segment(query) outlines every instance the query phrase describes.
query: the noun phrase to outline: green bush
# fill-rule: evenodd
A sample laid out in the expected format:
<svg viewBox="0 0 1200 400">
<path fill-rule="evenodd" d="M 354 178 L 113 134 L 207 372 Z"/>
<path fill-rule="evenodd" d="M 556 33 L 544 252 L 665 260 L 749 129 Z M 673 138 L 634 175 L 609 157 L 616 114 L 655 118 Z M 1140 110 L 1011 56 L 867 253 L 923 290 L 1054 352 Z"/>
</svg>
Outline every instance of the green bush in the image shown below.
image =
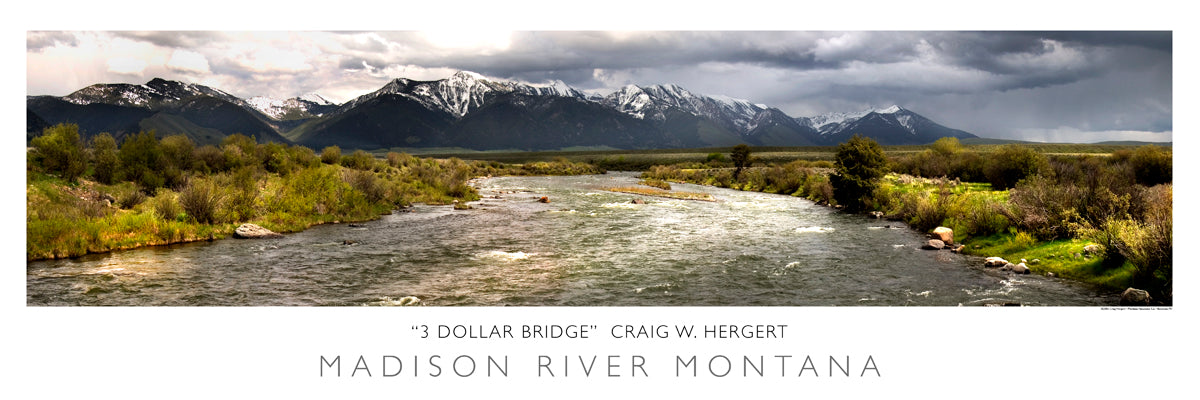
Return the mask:
<svg viewBox="0 0 1200 400">
<path fill-rule="evenodd" d="M 176 199 L 176 193 L 164 188 L 159 188 L 156 194 L 151 200 L 151 206 L 155 214 L 159 219 L 167 221 L 174 221 L 178 219 L 182 211 Z"/>
<path fill-rule="evenodd" d="M 886 171 L 886 160 L 881 146 L 872 139 L 855 134 L 850 140 L 838 146 L 835 156 L 835 168 L 836 174 L 830 177 L 834 197 L 838 204 L 851 211 L 859 211 L 869 207 L 863 199 L 869 199 Z"/>
<path fill-rule="evenodd" d="M 127 180 L 136 183 L 145 193 L 153 193 L 159 188 L 164 186 L 166 181 L 162 173 L 167 167 L 164 154 L 153 131 L 147 132 L 143 131 L 126 137 L 123 141 L 119 153 L 122 175 Z"/>
<path fill-rule="evenodd" d="M 148 198 L 141 190 L 133 190 L 121 196 L 118 200 L 118 206 L 122 209 L 131 209 L 144 202 Z"/>
<path fill-rule="evenodd" d="M 1014 187 L 1023 179 L 1036 175 L 1048 166 L 1046 158 L 1032 149 L 1018 145 L 1013 144 L 1003 146 L 997 151 L 990 155 L 984 173 L 988 181 L 997 189 L 1009 189 Z"/>
<path fill-rule="evenodd" d="M 1129 164 L 1133 170 L 1138 183 L 1147 186 L 1153 186 L 1172 182 L 1172 152 L 1151 144 L 1137 148 L 1129 158 Z"/>
<path fill-rule="evenodd" d="M 649 178 L 651 179 L 643 179 L 639 181 L 639 184 L 643 185 L 657 188 L 665 190 L 671 190 L 671 186 L 669 183 L 659 179 Z"/>
<path fill-rule="evenodd" d="M 221 206 L 224 195 L 220 189 L 216 187 L 210 179 L 193 178 L 188 184 L 178 195 L 178 204 L 192 221 L 204 224 L 211 224 L 217 222 L 217 213 Z"/>
<path fill-rule="evenodd" d="M 261 170 L 251 167 L 241 167 L 229 174 L 219 176 L 217 181 L 223 191 L 222 211 L 218 214 L 224 221 L 235 222 L 244 222 L 252 219 L 257 215 L 256 208 L 256 202 L 259 196 L 260 190 L 258 185 L 261 178 Z"/>
<path fill-rule="evenodd" d="M 368 153 L 362 150 L 357 150 L 348 156 L 342 156 L 341 165 L 345 167 L 365 171 L 369 171 L 374 169 L 375 165 L 375 157 Z"/>
<path fill-rule="evenodd" d="M 102 133 L 92 138 L 92 149 L 94 162 L 93 175 L 97 182 L 104 184 L 114 184 L 117 180 L 120 164 L 116 142 L 110 134 L 106 133 Z"/>
<path fill-rule="evenodd" d="M 340 163 L 342 158 L 341 154 L 341 150 L 338 146 L 334 145 L 335 146 L 329 146 L 324 148 L 321 153 L 321 162 L 327 164 L 331 164 L 335 165 Z"/>
<path fill-rule="evenodd" d="M 353 189 L 363 194 L 367 201 L 373 204 L 379 203 L 386 199 L 387 195 L 387 189 L 383 182 L 373 173 L 368 171 L 354 170 L 343 170 L 343 180 Z"/>
<path fill-rule="evenodd" d="M 63 179 L 74 182 L 87 171 L 87 157 L 78 130 L 78 126 L 74 124 L 59 124 L 45 129 L 42 135 L 32 139 L 31 144 L 33 151 L 31 155 L 32 160 L 39 165 L 47 172 L 59 174 Z"/>
<path fill-rule="evenodd" d="M 1083 198 L 1078 188 L 1072 185 L 1058 185 L 1048 178 L 1041 176 L 1036 176 L 1019 184 L 1009 192 L 1009 206 L 1000 210 L 1011 222 L 1042 240 L 1050 240 L 1069 237 L 1072 230 L 1072 225 L 1080 220 L 1079 203 Z"/>
<path fill-rule="evenodd" d="M 193 158 L 196 163 L 194 169 L 206 173 L 214 173 L 226 171 L 228 170 L 224 152 L 218 147 L 211 145 L 206 145 L 195 149 Z"/>
<path fill-rule="evenodd" d="M 736 180 L 743 170 L 750 165 L 751 155 L 751 148 L 745 144 L 739 144 L 731 149 L 730 157 L 734 165 L 735 169 L 732 177 Z"/>
<path fill-rule="evenodd" d="M 196 147 L 193 141 L 185 135 L 178 134 L 165 137 L 160 140 L 160 144 L 167 164 L 172 166 L 176 169 L 186 171 L 194 168 L 195 154 Z"/>
</svg>

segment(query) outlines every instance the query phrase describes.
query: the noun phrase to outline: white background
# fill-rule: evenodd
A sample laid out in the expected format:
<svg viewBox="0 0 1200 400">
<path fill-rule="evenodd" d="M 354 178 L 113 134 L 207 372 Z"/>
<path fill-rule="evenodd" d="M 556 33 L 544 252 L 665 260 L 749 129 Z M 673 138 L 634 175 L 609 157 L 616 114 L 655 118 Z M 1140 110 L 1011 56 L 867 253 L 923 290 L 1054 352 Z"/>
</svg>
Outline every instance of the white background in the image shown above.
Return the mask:
<svg viewBox="0 0 1200 400">
<path fill-rule="evenodd" d="M 6 398 L 357 398 L 370 397 L 505 398 L 724 397 L 771 394 L 789 398 L 861 398 L 926 397 L 930 398 L 1117 397 L 1177 398 L 1194 386 L 1195 287 L 1187 253 L 1177 258 L 1175 307 L 1164 311 L 1107 311 L 1096 308 L 791 308 L 435 308 L 68 308 L 26 307 L 25 291 L 22 174 L 24 160 L 19 131 L 23 123 L 25 30 L 146 29 L 244 30 L 249 29 L 426 29 L 454 24 L 524 29 L 936 29 L 959 30 L 997 29 L 1174 30 L 1176 110 L 1194 107 L 1195 32 L 1182 9 L 1165 0 L 1121 4 L 1121 9 L 1093 10 L 1030 0 L 967 6 L 973 2 L 839 2 L 821 5 L 789 5 L 755 1 L 666 4 L 629 1 L 590 3 L 564 8 L 564 2 L 441 2 L 425 4 L 330 2 L 271 5 L 221 0 L 169 6 L 164 2 L 30 4 L 5 16 L 5 144 L 3 148 L 4 228 L 0 331 L 3 335 L 2 392 Z M 674 355 L 696 356 L 701 361 L 719 353 L 738 363 L 742 355 L 813 357 L 821 377 L 739 377 L 694 379 L 674 377 Z M 600 328 L 587 340 L 420 340 L 411 325 L 594 324 Z M 608 339 L 608 327 L 615 324 L 787 324 L 783 340 Z M 426 377 L 364 378 L 319 378 L 319 356 L 341 355 L 344 375 L 360 353 L 376 364 L 380 356 L 442 355 L 443 377 Z M 1178 238 L 1185 252 L 1196 237 L 1188 229 L 1199 225 L 1187 206 L 1195 202 L 1194 116 L 1184 112 L 1174 121 L 1175 167 Z M 596 377 L 546 378 L 536 378 L 536 355 L 598 356 Z M 510 378 L 456 378 L 447 366 L 459 354 L 472 355 L 478 363 L 488 356 L 510 356 Z M 644 355 L 651 377 L 604 378 L 602 366 L 607 355 Z M 852 358 L 852 378 L 826 376 L 828 355 Z M 858 378 L 860 363 L 870 354 L 883 377 Z"/>
</svg>

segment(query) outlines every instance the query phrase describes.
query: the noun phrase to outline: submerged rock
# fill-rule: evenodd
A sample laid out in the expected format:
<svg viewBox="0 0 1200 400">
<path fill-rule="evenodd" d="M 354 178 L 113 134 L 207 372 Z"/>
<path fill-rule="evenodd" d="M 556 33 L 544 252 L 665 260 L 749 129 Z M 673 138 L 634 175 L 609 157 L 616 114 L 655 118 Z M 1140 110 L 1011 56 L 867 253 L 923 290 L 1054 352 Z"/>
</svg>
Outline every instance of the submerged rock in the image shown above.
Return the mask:
<svg viewBox="0 0 1200 400">
<path fill-rule="evenodd" d="M 1133 288 L 1127 288 L 1122 294 L 1120 300 L 1120 305 L 1125 306 L 1149 306 L 1152 300 L 1150 295 L 1147 291 Z"/>
<path fill-rule="evenodd" d="M 283 235 L 254 224 L 246 223 L 235 229 L 234 236 L 236 238 L 249 239 L 272 238 L 282 238 Z"/>
<path fill-rule="evenodd" d="M 645 201 L 641 199 L 636 199 L 632 200 L 631 204 L 637 204 L 641 205 L 645 204 Z"/>
</svg>

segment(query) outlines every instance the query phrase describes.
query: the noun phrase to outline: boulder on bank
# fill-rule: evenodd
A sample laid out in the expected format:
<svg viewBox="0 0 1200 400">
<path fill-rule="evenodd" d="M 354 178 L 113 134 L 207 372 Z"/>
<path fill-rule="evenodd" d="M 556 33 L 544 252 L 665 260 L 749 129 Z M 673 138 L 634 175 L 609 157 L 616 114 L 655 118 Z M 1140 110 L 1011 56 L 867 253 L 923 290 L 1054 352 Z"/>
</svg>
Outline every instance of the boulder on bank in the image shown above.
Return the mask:
<svg viewBox="0 0 1200 400">
<path fill-rule="evenodd" d="M 274 238 L 282 238 L 283 235 L 272 231 L 257 225 L 256 224 L 246 223 L 235 229 L 234 234 L 234 238 L 249 239 Z"/>
<path fill-rule="evenodd" d="M 881 219 L 884 217 L 884 213 L 880 211 L 873 211 L 867 214 L 876 219 Z"/>
<path fill-rule="evenodd" d="M 921 248 L 928 250 L 940 250 L 946 247 L 943 241 L 936 239 L 931 239 Z"/>
<path fill-rule="evenodd" d="M 1099 245 L 1091 244 L 1083 247 L 1083 252 L 1088 255 L 1094 255 L 1100 252 L 1101 249 Z"/>
<path fill-rule="evenodd" d="M 1147 291 L 1133 288 L 1127 288 L 1122 294 L 1120 300 L 1120 305 L 1125 306 L 1149 306 L 1151 303 L 1151 296 Z"/>
<path fill-rule="evenodd" d="M 946 244 L 954 244 L 953 233 L 952 229 L 945 227 L 937 227 L 931 232 L 935 237 L 940 240 Z"/>
<path fill-rule="evenodd" d="M 998 257 L 988 257 L 985 259 L 984 266 L 992 268 L 996 267 L 1002 267 L 1009 264 L 1008 260 Z"/>
<path fill-rule="evenodd" d="M 1032 271 L 1027 267 L 1025 263 L 1020 263 L 1015 265 L 1010 269 L 1015 273 L 1020 274 L 1028 274 Z"/>
</svg>

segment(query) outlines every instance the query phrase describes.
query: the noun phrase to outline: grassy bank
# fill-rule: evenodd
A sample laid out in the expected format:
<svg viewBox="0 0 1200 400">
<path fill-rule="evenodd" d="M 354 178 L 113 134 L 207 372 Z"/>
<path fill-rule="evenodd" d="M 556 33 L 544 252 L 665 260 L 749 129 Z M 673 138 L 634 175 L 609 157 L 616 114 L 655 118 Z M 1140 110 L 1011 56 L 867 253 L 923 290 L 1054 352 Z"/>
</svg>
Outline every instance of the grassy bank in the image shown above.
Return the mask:
<svg viewBox="0 0 1200 400">
<path fill-rule="evenodd" d="M 963 252 L 981 256 L 998 256 L 1017 264 L 1024 258 L 1032 271 L 1086 282 L 1117 290 L 1132 287 L 1148 289 L 1160 303 L 1171 304 L 1171 200 L 1170 151 L 1151 146 L 1135 148 L 1096 146 L 1069 147 L 1047 146 L 1048 151 L 1117 148 L 1112 154 L 1086 155 L 1041 154 L 1026 146 L 979 146 L 991 152 L 982 154 L 947 140 L 933 145 L 888 155 L 885 170 L 895 171 L 873 180 L 860 197 L 852 199 L 857 212 L 879 212 L 890 219 L 903 221 L 922 233 L 943 225 L 954 230 L 955 240 L 966 245 Z M 731 168 L 699 168 L 693 163 L 653 166 L 641 175 L 646 178 L 797 196 L 840 208 L 830 176 L 839 173 L 824 161 L 794 161 L 780 165 L 757 159 L 754 165 L 739 172 Z M 1087 245 L 1097 245 L 1092 253 L 1084 250 Z"/>
<path fill-rule="evenodd" d="M 360 151 L 343 156 L 337 147 L 325 148 L 319 155 L 306 147 L 258 144 L 251 138 L 234 134 L 220 146 L 195 147 L 186 137 L 174 136 L 158 139 L 150 132 L 127 137 L 118 151 L 113 138 L 101 134 L 89 147 L 80 142 L 73 126 L 54 126 L 35 142 L 27 166 L 27 260 L 62 258 L 136 247 L 228 238 L 241 223 L 253 223 L 277 232 L 296 232 L 318 224 L 370 220 L 415 203 L 440 205 L 478 200 L 480 195 L 466 182 L 474 177 L 496 175 L 563 175 L 604 173 L 594 166 L 555 160 L 516 165 L 493 162 L 422 158 L 400 153 L 387 153 L 382 159 Z"/>
</svg>

